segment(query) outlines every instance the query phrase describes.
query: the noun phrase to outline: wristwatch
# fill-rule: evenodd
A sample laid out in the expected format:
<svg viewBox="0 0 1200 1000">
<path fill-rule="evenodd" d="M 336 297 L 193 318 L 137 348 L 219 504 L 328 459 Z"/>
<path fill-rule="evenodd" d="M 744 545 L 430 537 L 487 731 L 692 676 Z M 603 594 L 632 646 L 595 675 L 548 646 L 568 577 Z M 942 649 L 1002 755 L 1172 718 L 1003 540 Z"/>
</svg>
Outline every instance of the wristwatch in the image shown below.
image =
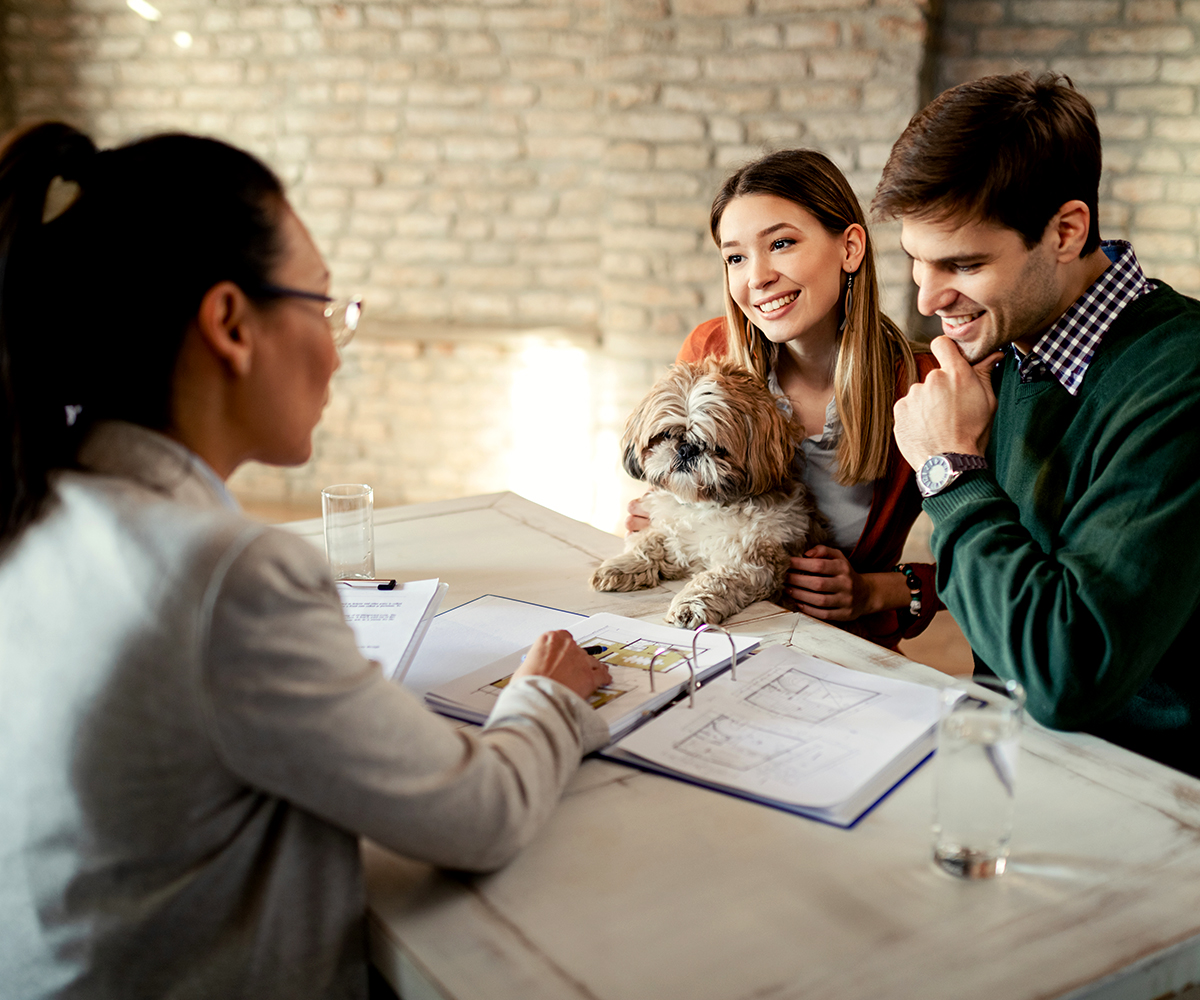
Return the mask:
<svg viewBox="0 0 1200 1000">
<path fill-rule="evenodd" d="M 986 460 L 982 456 L 957 453 L 942 453 L 930 456 L 923 464 L 917 474 L 917 485 L 922 496 L 927 498 L 936 495 L 944 490 L 966 471 L 988 468 Z"/>
</svg>

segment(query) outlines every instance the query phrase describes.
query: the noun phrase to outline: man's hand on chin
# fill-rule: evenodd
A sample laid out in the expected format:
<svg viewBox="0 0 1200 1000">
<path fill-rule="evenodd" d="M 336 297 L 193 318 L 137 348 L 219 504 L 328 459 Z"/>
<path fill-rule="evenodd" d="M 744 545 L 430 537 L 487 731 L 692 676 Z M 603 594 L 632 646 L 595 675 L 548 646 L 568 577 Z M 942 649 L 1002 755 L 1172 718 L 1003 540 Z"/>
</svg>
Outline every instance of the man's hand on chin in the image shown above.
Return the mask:
<svg viewBox="0 0 1200 1000">
<path fill-rule="evenodd" d="M 941 367 L 929 373 L 924 382 L 912 384 L 906 396 L 896 402 L 894 432 L 899 450 L 913 469 L 919 469 L 930 455 L 941 453 L 984 454 L 997 404 L 991 386 L 991 371 L 1003 352 L 996 351 L 973 366 L 966 360 L 957 344 L 945 335 L 933 340 L 930 346 Z"/>
</svg>

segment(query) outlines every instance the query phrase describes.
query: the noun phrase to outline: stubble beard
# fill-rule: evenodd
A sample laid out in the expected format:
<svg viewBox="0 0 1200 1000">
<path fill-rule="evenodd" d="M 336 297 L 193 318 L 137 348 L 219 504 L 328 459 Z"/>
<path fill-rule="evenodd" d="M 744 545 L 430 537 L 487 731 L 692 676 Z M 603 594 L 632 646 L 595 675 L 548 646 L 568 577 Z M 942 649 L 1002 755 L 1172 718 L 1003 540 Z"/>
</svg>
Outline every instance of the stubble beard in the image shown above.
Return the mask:
<svg viewBox="0 0 1200 1000">
<path fill-rule="evenodd" d="M 988 308 L 986 315 L 994 325 L 985 338 L 972 344 L 959 345 L 964 356 L 971 365 L 977 364 L 1014 341 L 1020 341 L 1031 346 L 1058 317 L 1059 289 L 1055 283 L 1053 258 L 1047 253 L 1039 254 L 1036 249 L 1030 255 L 1013 285 L 1013 291 L 999 304 L 1003 307 L 999 312 L 1007 319 L 999 323 L 996 311 Z"/>
<path fill-rule="evenodd" d="M 977 364 L 1009 342 L 1003 335 L 993 331 L 991 336 L 985 341 L 963 345 L 959 345 L 961 353 L 971 366 Z"/>
</svg>

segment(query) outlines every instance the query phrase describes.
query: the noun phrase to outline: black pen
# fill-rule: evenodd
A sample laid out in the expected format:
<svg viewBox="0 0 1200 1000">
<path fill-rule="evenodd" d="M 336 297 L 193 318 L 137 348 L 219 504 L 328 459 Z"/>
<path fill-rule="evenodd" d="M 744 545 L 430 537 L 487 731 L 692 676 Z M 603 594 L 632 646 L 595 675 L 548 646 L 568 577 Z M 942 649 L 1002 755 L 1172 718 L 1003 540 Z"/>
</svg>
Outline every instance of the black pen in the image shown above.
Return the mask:
<svg viewBox="0 0 1200 1000">
<path fill-rule="evenodd" d="M 596 655 L 607 651 L 608 647 L 603 645 L 591 645 L 583 647 L 583 651 L 589 655 L 596 656 Z"/>
</svg>

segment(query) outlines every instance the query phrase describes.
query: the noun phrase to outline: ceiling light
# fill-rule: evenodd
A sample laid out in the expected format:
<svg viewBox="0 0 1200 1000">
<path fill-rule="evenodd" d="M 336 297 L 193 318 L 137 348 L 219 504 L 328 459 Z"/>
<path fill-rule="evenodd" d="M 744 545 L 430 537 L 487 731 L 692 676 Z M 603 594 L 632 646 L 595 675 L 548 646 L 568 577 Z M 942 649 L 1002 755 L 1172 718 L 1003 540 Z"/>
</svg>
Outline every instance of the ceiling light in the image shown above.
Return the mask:
<svg viewBox="0 0 1200 1000">
<path fill-rule="evenodd" d="M 127 6 L 133 11 L 143 18 L 150 21 L 157 21 L 161 19 L 162 15 L 159 10 L 146 0 L 126 0 Z"/>
</svg>

